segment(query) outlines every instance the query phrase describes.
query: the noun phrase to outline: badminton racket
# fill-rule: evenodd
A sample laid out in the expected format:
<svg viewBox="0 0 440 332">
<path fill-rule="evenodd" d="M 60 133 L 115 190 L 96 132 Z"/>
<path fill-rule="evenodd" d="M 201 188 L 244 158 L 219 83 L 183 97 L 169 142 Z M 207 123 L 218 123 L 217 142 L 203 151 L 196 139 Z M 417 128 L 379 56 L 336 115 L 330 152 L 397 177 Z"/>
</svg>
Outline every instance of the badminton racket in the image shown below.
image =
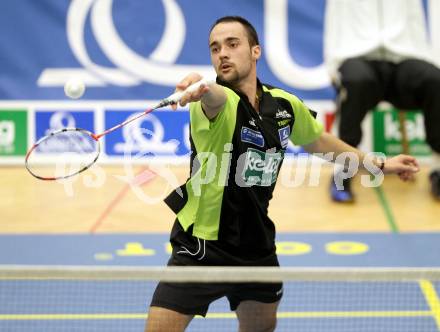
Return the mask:
<svg viewBox="0 0 440 332">
<path fill-rule="evenodd" d="M 56 180 L 69 178 L 78 174 L 90 168 L 98 159 L 101 151 L 100 138 L 148 114 L 157 109 L 178 103 L 185 94 L 197 91 L 201 85 L 208 85 L 213 83 L 213 81 L 203 79 L 191 85 L 183 91 L 176 92 L 166 98 L 162 99 L 157 105 L 144 111 L 129 119 L 110 128 L 99 134 L 96 134 L 81 128 L 65 128 L 54 131 L 39 139 L 28 151 L 25 157 L 25 166 L 29 173 L 38 179 L 43 180 Z"/>
</svg>

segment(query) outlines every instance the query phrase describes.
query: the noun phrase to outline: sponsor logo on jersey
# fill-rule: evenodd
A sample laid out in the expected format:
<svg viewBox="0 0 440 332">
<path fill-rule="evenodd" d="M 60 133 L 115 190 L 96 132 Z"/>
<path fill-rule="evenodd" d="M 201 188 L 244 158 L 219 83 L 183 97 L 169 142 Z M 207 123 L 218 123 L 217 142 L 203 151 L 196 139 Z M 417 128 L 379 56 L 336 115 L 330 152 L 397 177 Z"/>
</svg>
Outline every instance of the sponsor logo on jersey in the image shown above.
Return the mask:
<svg viewBox="0 0 440 332">
<path fill-rule="evenodd" d="M 264 147 L 265 142 L 262 133 L 258 131 L 246 127 L 242 127 L 241 132 L 241 140 L 242 142 L 246 142 L 260 147 Z"/>
<path fill-rule="evenodd" d="M 279 127 L 283 127 L 290 123 L 291 120 L 282 120 L 277 122 L 278 126 Z"/>
<path fill-rule="evenodd" d="M 251 118 L 249 121 L 249 125 L 254 126 L 252 127 L 257 127 L 256 123 L 254 118 Z"/>
<path fill-rule="evenodd" d="M 281 128 L 278 131 L 281 144 L 281 145 L 283 148 L 287 148 L 289 140 L 290 134 L 290 127 L 288 126 Z"/>
<path fill-rule="evenodd" d="M 286 110 L 282 110 L 278 109 L 275 115 L 275 118 L 278 119 L 288 119 L 292 118 L 292 115 Z"/>
<path fill-rule="evenodd" d="M 278 173 L 279 167 L 283 158 L 283 154 L 280 152 L 265 152 L 261 151 L 251 148 L 250 147 L 247 151 L 246 159 L 243 172 L 243 179 L 247 185 L 268 186 L 272 185 L 276 181 Z"/>
</svg>

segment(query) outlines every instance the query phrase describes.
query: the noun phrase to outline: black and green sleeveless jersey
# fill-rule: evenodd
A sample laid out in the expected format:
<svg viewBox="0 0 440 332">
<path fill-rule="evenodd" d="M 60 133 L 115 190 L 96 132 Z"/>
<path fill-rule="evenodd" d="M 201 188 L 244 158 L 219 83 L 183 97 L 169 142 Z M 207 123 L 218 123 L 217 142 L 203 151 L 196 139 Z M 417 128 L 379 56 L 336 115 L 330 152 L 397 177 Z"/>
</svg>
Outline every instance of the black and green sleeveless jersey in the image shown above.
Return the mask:
<svg viewBox="0 0 440 332">
<path fill-rule="evenodd" d="M 228 99 L 224 108 L 212 121 L 206 117 L 199 102 L 190 104 L 190 139 L 192 151 L 191 158 L 191 175 L 185 184 L 168 196 L 165 201 L 176 214 L 178 220 L 185 231 L 192 231 L 193 236 L 207 240 L 216 240 L 237 248 L 274 250 L 275 226 L 268 216 L 268 207 L 288 143 L 289 138 L 295 145 L 303 145 L 315 141 L 322 133 L 322 125 L 315 120 L 314 115 L 297 97 L 281 89 L 258 83 L 259 88 L 262 92 L 258 114 L 251 105 L 246 96 L 225 86 L 224 89 Z"/>
</svg>

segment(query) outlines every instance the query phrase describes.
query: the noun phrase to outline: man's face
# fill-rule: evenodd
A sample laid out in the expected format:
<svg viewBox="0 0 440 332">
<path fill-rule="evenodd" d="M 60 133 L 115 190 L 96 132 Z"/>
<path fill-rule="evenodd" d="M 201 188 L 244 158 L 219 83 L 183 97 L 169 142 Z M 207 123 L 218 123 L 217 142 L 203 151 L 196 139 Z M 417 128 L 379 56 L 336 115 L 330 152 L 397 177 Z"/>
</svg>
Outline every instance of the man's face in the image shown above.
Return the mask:
<svg viewBox="0 0 440 332">
<path fill-rule="evenodd" d="M 242 24 L 238 22 L 224 22 L 215 26 L 210 35 L 209 42 L 211 58 L 212 63 L 219 78 L 223 81 L 233 85 L 248 77 L 260 54 L 260 47 L 256 46 L 250 47 L 246 31 Z"/>
</svg>

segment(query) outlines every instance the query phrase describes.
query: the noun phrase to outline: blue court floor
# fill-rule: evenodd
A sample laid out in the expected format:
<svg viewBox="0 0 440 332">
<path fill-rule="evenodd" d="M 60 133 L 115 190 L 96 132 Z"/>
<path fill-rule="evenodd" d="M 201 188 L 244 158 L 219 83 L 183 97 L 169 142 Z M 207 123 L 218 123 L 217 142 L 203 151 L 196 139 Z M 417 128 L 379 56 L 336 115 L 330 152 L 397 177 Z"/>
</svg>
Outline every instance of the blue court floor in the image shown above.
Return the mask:
<svg viewBox="0 0 440 332">
<path fill-rule="evenodd" d="M 288 282 L 284 284 L 284 295 L 278 311 L 279 317 L 277 331 L 316 331 L 361 332 L 392 331 L 401 332 L 440 331 L 440 285 L 438 281 L 421 280 L 417 282 Z M 147 308 L 156 284 L 142 280 L 87 280 L 7 279 L 0 279 L 0 331 L 91 331 L 143 331 Z M 440 267 L 440 234 L 318 234 L 284 233 L 277 236 L 277 248 L 281 265 L 285 266 L 330 267 Z M 169 247 L 166 234 L 126 234 L 122 235 L 64 235 L 0 236 L 0 265 L 109 265 L 132 266 L 165 265 L 168 257 Z M 230 311 L 227 300 L 222 298 L 212 304 L 207 318 L 198 317 L 192 322 L 188 331 L 237 331 L 237 324 L 234 313 Z"/>
</svg>

